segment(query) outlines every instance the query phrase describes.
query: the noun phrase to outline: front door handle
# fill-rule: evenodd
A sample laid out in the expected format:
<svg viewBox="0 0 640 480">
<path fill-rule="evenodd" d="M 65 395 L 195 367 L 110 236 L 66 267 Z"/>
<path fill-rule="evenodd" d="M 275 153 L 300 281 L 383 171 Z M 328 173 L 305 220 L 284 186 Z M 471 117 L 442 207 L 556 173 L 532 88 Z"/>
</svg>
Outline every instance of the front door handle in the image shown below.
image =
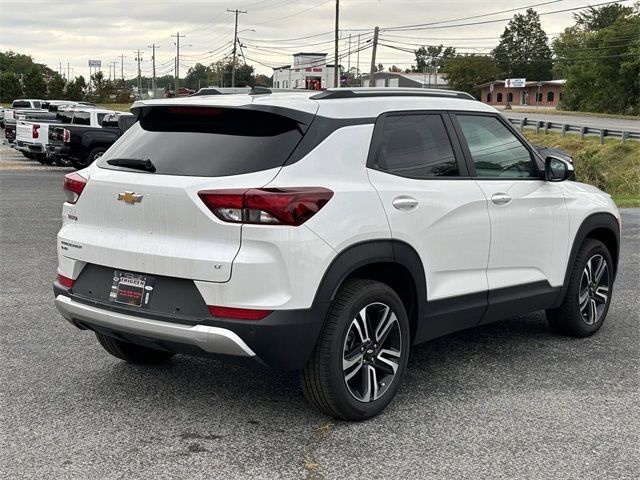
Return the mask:
<svg viewBox="0 0 640 480">
<path fill-rule="evenodd" d="M 392 201 L 392 205 L 397 209 L 403 211 L 409 211 L 414 209 L 418 206 L 418 201 L 414 198 L 406 196 L 401 196 L 396 198 Z"/>
<path fill-rule="evenodd" d="M 511 202 L 512 198 L 508 195 L 504 193 L 495 193 L 491 198 L 492 202 L 497 205 L 505 205 Z"/>
</svg>

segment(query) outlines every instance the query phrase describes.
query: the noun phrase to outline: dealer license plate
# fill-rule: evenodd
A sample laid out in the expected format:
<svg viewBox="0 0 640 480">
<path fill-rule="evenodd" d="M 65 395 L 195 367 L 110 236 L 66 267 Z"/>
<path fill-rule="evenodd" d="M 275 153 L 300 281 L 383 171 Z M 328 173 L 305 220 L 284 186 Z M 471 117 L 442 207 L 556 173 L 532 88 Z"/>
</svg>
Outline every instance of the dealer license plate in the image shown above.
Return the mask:
<svg viewBox="0 0 640 480">
<path fill-rule="evenodd" d="M 153 277 L 137 274 L 117 270 L 114 271 L 113 280 L 109 297 L 110 301 L 137 307 L 147 308 L 150 303 L 154 287 L 155 280 Z"/>
</svg>

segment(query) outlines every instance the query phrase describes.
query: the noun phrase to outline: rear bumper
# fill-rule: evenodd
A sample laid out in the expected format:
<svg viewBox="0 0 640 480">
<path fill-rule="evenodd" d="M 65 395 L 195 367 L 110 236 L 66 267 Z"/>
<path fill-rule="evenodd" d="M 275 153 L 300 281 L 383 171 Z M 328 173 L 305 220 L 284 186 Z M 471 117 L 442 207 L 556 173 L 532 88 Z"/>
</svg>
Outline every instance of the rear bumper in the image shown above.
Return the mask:
<svg viewBox="0 0 640 480">
<path fill-rule="evenodd" d="M 55 304 L 62 316 L 78 328 L 92 330 L 137 344 L 180 353 L 209 356 L 223 356 L 248 359 L 275 369 L 288 370 L 300 370 L 305 366 L 314 348 L 325 318 L 328 304 L 315 304 L 311 309 L 275 311 L 259 322 L 215 317 L 205 318 L 187 317 L 156 312 L 134 311 L 129 307 L 123 307 L 103 302 L 90 301 L 73 295 L 73 290 L 54 282 Z"/>
<path fill-rule="evenodd" d="M 162 340 L 195 346 L 206 352 L 211 353 L 244 357 L 252 357 L 256 355 L 237 334 L 231 331 L 223 328 L 201 325 L 190 326 L 138 317 L 101 309 L 73 301 L 70 297 L 63 295 L 58 295 L 55 300 L 56 307 L 65 319 L 78 326 L 78 323 L 97 326 L 116 331 Z"/>
<path fill-rule="evenodd" d="M 18 141 L 15 148 L 20 151 L 28 153 L 43 153 L 44 149 L 43 150 L 43 145 L 39 144 L 30 143 L 21 141 Z"/>
</svg>

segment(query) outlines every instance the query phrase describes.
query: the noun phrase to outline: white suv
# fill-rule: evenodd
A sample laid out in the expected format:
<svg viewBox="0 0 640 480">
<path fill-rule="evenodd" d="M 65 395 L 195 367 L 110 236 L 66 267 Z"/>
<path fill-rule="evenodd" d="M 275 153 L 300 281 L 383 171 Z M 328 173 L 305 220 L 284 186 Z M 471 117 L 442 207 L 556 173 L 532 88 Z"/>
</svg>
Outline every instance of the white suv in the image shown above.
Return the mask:
<svg viewBox="0 0 640 480">
<path fill-rule="evenodd" d="M 300 370 L 304 393 L 315 407 L 338 418 L 357 420 L 371 417 L 385 408 L 400 386 L 411 346 L 452 332 L 544 308 L 552 328 L 566 335 L 587 336 L 600 329 L 609 308 L 619 253 L 620 217 L 610 196 L 591 186 L 571 181 L 573 166 L 561 158 L 543 158 L 498 112 L 463 93 L 406 89 L 340 89 L 328 91 L 199 97 L 137 102 L 132 109 L 139 119 L 94 165 L 65 177 L 66 201 L 58 241 L 59 266 L 54 288 L 58 310 L 77 327 L 94 331 L 103 347 L 118 358 L 135 363 L 161 363 L 176 353 L 251 359 L 276 368 Z"/>
</svg>

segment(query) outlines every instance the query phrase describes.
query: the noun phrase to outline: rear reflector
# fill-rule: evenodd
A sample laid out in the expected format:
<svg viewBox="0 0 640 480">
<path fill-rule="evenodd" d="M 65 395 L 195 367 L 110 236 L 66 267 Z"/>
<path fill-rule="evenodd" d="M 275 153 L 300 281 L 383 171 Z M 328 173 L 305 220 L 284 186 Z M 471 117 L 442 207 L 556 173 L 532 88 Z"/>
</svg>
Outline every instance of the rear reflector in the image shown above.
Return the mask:
<svg viewBox="0 0 640 480">
<path fill-rule="evenodd" d="M 39 133 L 40 125 L 38 124 L 33 124 L 32 127 L 32 138 L 34 139 L 38 139 L 39 137 Z"/>
<path fill-rule="evenodd" d="M 245 320 L 260 320 L 264 318 L 272 312 L 271 310 L 260 310 L 226 307 L 212 306 L 208 306 L 209 313 L 215 317 L 227 318 Z"/>
<path fill-rule="evenodd" d="M 84 188 L 86 186 L 87 180 L 75 172 L 65 175 L 64 180 L 63 189 L 66 195 L 66 200 L 68 203 L 75 204 L 76 203 Z"/>
<path fill-rule="evenodd" d="M 75 280 L 69 278 L 58 274 L 56 280 L 56 282 L 64 286 L 65 287 L 70 288 L 74 286 Z"/>
<path fill-rule="evenodd" d="M 226 222 L 266 225 L 280 225 L 299 226 L 316 214 L 333 196 L 333 191 L 320 187 L 299 187 L 295 188 L 281 188 L 206 190 L 198 193 L 202 200 L 216 217 Z"/>
</svg>

